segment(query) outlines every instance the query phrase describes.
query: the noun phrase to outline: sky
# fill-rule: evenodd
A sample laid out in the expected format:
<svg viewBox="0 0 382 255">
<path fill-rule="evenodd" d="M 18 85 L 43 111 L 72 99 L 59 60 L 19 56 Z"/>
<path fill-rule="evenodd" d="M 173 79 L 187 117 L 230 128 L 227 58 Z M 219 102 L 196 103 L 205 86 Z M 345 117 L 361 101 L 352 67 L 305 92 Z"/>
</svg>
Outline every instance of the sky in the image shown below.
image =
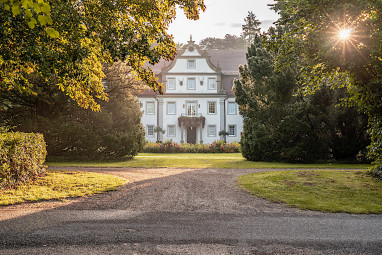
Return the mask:
<svg viewBox="0 0 382 255">
<path fill-rule="evenodd" d="M 201 13 L 199 21 L 187 20 L 182 10 L 177 10 L 177 16 L 174 22 L 170 24 L 168 32 L 174 36 L 175 42 L 180 43 L 186 43 L 192 34 L 193 40 L 198 44 L 203 38 L 212 37 L 223 38 L 227 34 L 235 35 L 239 36 L 242 31 L 242 26 L 244 23 L 244 18 L 247 17 L 249 11 L 252 11 L 256 16 L 258 20 L 262 21 L 261 29 L 266 31 L 271 24 L 278 19 L 278 15 L 272 10 L 270 10 L 268 5 L 275 2 L 272 0 L 204 0 L 206 7 L 207 5 L 206 11 Z"/>
</svg>

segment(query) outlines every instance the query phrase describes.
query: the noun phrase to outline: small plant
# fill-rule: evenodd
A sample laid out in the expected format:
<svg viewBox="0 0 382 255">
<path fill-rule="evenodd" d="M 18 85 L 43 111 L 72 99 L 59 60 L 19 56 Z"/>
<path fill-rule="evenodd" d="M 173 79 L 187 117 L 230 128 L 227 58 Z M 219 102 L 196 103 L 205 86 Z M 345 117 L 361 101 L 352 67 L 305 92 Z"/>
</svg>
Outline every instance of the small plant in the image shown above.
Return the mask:
<svg viewBox="0 0 382 255">
<path fill-rule="evenodd" d="M 236 142 L 228 143 L 223 142 L 225 141 L 218 140 L 210 144 L 198 144 L 200 143 L 192 144 L 185 143 L 181 144 L 177 144 L 171 140 L 167 140 L 160 143 L 147 142 L 144 147 L 143 152 L 152 153 L 235 153 L 240 152 L 240 144 Z"/>
<path fill-rule="evenodd" d="M 225 130 L 223 130 L 218 133 L 218 134 L 222 139 L 222 141 L 223 139 L 225 143 L 226 141 L 226 136 L 230 134 Z"/>
</svg>

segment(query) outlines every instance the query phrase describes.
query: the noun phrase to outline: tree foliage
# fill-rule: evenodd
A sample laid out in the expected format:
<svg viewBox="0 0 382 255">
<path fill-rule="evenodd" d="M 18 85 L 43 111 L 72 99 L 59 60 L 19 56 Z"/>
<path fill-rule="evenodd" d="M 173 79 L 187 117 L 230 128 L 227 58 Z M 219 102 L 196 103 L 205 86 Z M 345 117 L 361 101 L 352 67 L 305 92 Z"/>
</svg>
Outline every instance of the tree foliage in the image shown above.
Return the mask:
<svg viewBox="0 0 382 255">
<path fill-rule="evenodd" d="M 37 76 L 29 78 L 37 91 L 37 95 L 32 95 L 13 90 L 1 94 L 1 104 L 0 118 L 2 123 L 7 125 L 18 131 L 43 133 L 47 144 L 48 157 L 65 157 L 85 159 L 103 158 L 130 157 L 134 156 L 142 149 L 144 141 L 144 130 L 141 124 L 141 111 L 135 95 L 144 89 L 142 82 L 137 81 L 131 69 L 125 63 L 119 62 L 112 65 L 106 65 L 103 69 L 106 75 L 104 82 L 105 89 L 109 96 L 109 102 L 99 101 L 101 108 L 100 113 L 78 107 L 74 101 L 64 94 L 56 87 Z"/>
<path fill-rule="evenodd" d="M 223 49 L 238 49 L 245 48 L 246 44 L 245 40 L 241 37 L 236 36 L 234 35 L 226 34 L 224 38 L 223 39 L 219 38 L 212 37 L 208 37 L 200 41 L 199 46 L 204 49 L 206 50 Z"/>
<path fill-rule="evenodd" d="M 282 32 L 281 28 L 269 30 L 270 37 L 255 37 L 254 42 L 248 50 L 247 57 L 247 65 L 240 67 L 240 79 L 235 81 L 234 92 L 241 113 L 244 117 L 244 125 L 241 140 L 242 155 L 249 160 L 262 161 L 312 162 L 319 160 L 336 159 L 343 160 L 354 159 L 359 151 L 365 148 L 368 141 L 365 131 L 366 123 L 366 118 L 360 115 L 353 109 L 335 107 L 343 93 L 343 89 L 330 90 L 328 83 L 312 95 L 304 96 L 298 92 L 300 75 L 300 63 L 297 62 L 281 70 L 276 67 L 275 60 L 278 52 L 278 48 L 272 48 L 278 35 L 276 31 Z"/>
<path fill-rule="evenodd" d="M 19 1 L 9 1 L 16 4 L 12 6 L 12 10 L 8 10 L 8 1 L 1 1 L 0 6 L 0 91 L 18 90 L 34 94 L 36 90 L 29 78 L 31 74 L 52 85 L 56 85 L 82 107 L 89 107 L 93 110 L 100 110 L 96 99 L 108 100 L 102 85 L 102 80 L 104 76 L 101 63 L 111 63 L 119 60 L 127 63 L 138 77 L 152 88 L 161 91 L 161 87 L 150 68 L 144 66 L 144 62 L 157 63 L 161 57 L 168 60 L 175 56 L 175 44 L 171 35 L 167 34 L 168 25 L 174 20 L 177 6 L 182 8 L 189 19 L 198 19 L 200 11 L 206 9 L 203 0 L 182 0 L 170 1 L 142 0 L 100 1 L 96 0 L 84 1 L 64 1 L 52 0 L 45 2 L 39 0 L 30 6 L 31 1 L 27 0 L 18 5 Z M 34 21 L 37 15 L 38 23 Z"/>
<path fill-rule="evenodd" d="M 345 77 L 340 84 L 345 87 L 350 95 L 345 104 L 358 106 L 360 110 L 369 116 L 369 131 L 371 138 L 371 144 L 369 148 L 369 157 L 374 160 L 375 167 L 373 171 L 376 176 L 382 177 L 382 81 L 382 2 L 378 0 L 351 0 L 347 1 L 339 0 L 328 1 L 324 0 L 300 0 L 294 1 L 278 0 L 275 9 L 280 15 L 279 24 L 288 27 L 288 31 L 283 36 L 283 43 L 278 60 L 287 59 L 292 55 L 298 53 L 304 60 L 305 67 L 304 74 L 305 78 L 302 83 L 305 87 L 305 91 L 309 93 L 317 88 L 326 80 L 334 80 L 341 76 Z M 351 36 L 347 39 L 340 40 L 338 35 L 342 29 L 348 29 Z"/>
<path fill-rule="evenodd" d="M 242 37 L 247 41 L 248 45 L 251 45 L 256 35 L 260 33 L 260 29 L 259 27 L 261 23 L 256 17 L 256 16 L 252 11 L 248 12 L 248 16 L 244 19 L 245 23 L 245 25 L 242 25 Z"/>
</svg>

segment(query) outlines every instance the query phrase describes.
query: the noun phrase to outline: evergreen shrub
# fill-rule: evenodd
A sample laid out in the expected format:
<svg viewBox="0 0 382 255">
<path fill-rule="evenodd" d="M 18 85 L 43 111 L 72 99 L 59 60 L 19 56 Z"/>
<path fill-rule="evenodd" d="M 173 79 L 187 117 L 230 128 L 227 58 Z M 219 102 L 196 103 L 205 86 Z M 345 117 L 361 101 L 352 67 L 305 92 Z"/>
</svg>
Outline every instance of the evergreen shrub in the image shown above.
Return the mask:
<svg viewBox="0 0 382 255">
<path fill-rule="evenodd" d="M 0 188 L 15 188 L 20 185 L 34 181 L 39 177 L 45 175 L 46 169 L 44 165 L 45 159 L 47 153 L 44 138 L 42 134 L 14 132 L 10 132 L 8 133 L 0 133 Z"/>
</svg>

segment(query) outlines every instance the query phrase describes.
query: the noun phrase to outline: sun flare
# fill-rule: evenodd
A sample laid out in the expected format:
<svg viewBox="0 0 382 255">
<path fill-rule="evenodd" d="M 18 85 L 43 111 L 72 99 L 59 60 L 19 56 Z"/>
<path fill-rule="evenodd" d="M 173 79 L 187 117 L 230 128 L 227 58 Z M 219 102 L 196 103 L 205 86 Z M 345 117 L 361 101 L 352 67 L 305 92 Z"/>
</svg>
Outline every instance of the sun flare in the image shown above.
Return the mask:
<svg viewBox="0 0 382 255">
<path fill-rule="evenodd" d="M 351 34 L 351 29 L 343 29 L 339 31 L 339 38 L 342 40 L 346 40 L 350 38 Z"/>
</svg>

